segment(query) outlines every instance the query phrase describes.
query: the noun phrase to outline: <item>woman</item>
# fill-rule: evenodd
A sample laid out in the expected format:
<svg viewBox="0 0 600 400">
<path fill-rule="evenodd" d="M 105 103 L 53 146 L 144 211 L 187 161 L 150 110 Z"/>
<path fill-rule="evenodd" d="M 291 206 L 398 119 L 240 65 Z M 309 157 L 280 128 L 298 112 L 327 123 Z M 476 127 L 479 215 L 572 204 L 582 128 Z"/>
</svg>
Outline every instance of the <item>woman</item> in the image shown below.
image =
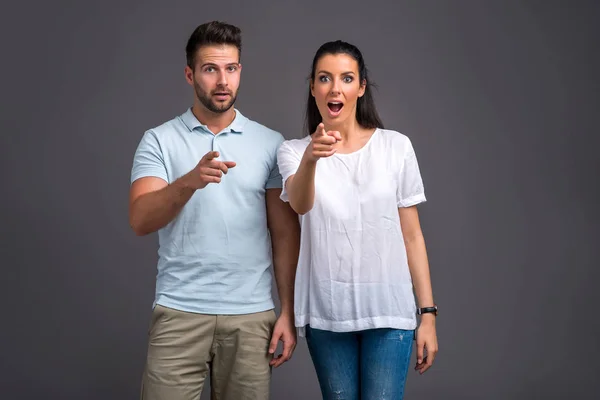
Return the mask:
<svg viewBox="0 0 600 400">
<path fill-rule="evenodd" d="M 426 200 L 416 157 L 410 140 L 399 132 L 384 129 L 374 105 L 366 67 L 361 52 L 353 45 L 340 41 L 326 43 L 319 48 L 313 60 L 307 107 L 307 137 L 285 141 L 278 150 L 278 162 L 284 185 L 281 197 L 300 215 L 302 229 L 300 254 L 295 287 L 295 322 L 300 334 L 306 338 L 324 399 L 402 399 L 414 338 L 417 344 L 417 371 L 423 374 L 431 365 L 438 349 L 435 325 L 437 310 L 433 300 L 427 255 L 416 206 Z M 418 309 L 413 294 L 413 282 L 418 302 Z M 421 321 L 417 330 L 417 314 L 421 314 Z"/>
</svg>

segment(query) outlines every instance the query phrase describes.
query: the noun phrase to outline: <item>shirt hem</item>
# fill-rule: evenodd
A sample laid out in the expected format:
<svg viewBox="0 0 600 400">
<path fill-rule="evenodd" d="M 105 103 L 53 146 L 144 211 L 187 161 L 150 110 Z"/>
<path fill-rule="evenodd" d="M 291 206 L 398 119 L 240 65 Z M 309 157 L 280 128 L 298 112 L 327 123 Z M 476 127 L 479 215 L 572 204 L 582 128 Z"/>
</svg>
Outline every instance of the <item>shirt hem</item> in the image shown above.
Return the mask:
<svg viewBox="0 0 600 400">
<path fill-rule="evenodd" d="M 409 330 L 414 330 L 417 326 L 417 322 L 416 318 L 390 317 L 372 317 L 355 320 L 338 321 L 334 321 L 312 317 L 308 315 L 297 315 L 295 319 L 295 323 L 299 337 L 305 337 L 305 326 L 309 324 L 312 328 L 336 332 L 352 332 L 366 330 L 370 329 L 385 328 Z"/>
<path fill-rule="evenodd" d="M 426 196 L 423 194 L 419 194 L 421 195 L 416 195 L 398 202 L 398 207 L 410 207 L 427 201 Z"/>
<path fill-rule="evenodd" d="M 164 174 L 159 172 L 146 171 L 144 172 L 137 172 L 132 174 L 130 180 L 131 184 L 137 180 L 143 178 L 148 177 L 152 177 L 159 178 L 163 180 L 168 182 L 168 178 Z"/>
<path fill-rule="evenodd" d="M 249 314 L 267 311 L 275 308 L 274 302 L 271 300 L 249 305 L 247 304 L 240 305 L 236 307 L 217 307 L 195 306 L 186 305 L 161 297 L 153 302 L 153 308 L 157 305 L 175 309 L 179 311 L 201 314 L 218 315 L 236 315 Z"/>
</svg>

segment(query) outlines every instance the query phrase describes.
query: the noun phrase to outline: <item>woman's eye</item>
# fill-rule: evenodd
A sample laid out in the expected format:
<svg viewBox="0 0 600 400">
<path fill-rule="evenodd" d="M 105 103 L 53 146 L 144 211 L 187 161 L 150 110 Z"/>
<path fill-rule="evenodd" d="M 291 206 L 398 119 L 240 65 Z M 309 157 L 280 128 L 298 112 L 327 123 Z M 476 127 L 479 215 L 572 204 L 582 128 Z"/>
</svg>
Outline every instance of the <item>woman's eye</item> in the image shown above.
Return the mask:
<svg viewBox="0 0 600 400">
<path fill-rule="evenodd" d="M 351 77 L 347 76 L 349 77 L 344 77 L 344 82 L 347 83 L 351 83 L 353 81 L 352 77 Z"/>
<path fill-rule="evenodd" d="M 320 77 L 319 78 L 320 82 L 324 82 L 328 81 L 328 77 L 326 76 L 322 76 Z"/>
</svg>

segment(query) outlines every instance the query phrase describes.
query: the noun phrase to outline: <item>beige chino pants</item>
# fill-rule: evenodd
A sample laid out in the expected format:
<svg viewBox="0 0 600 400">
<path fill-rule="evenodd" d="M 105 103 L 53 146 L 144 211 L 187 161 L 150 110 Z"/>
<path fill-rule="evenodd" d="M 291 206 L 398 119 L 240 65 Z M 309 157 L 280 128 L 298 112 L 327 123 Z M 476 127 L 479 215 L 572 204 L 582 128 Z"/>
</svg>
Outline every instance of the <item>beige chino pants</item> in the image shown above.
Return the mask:
<svg viewBox="0 0 600 400">
<path fill-rule="evenodd" d="M 271 369 L 269 363 L 273 356 L 267 353 L 276 317 L 274 310 L 242 315 L 208 315 L 184 312 L 158 305 L 153 310 L 149 332 L 147 358 L 142 380 L 141 400 L 199 400 L 206 378 L 210 376 L 211 400 L 269 400 Z"/>
</svg>

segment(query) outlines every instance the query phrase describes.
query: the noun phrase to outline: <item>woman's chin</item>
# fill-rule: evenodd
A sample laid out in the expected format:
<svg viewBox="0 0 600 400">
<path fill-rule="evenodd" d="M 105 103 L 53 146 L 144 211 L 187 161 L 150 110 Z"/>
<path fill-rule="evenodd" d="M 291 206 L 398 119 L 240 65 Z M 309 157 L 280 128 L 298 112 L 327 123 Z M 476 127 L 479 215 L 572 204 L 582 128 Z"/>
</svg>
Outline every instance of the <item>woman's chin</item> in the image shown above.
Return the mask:
<svg viewBox="0 0 600 400">
<path fill-rule="evenodd" d="M 321 113 L 322 120 L 324 124 L 331 127 L 335 126 L 339 126 L 343 124 L 343 123 L 347 118 L 347 116 L 341 113 L 333 114 L 332 116 L 332 113 L 326 112 L 325 114 Z"/>
</svg>

